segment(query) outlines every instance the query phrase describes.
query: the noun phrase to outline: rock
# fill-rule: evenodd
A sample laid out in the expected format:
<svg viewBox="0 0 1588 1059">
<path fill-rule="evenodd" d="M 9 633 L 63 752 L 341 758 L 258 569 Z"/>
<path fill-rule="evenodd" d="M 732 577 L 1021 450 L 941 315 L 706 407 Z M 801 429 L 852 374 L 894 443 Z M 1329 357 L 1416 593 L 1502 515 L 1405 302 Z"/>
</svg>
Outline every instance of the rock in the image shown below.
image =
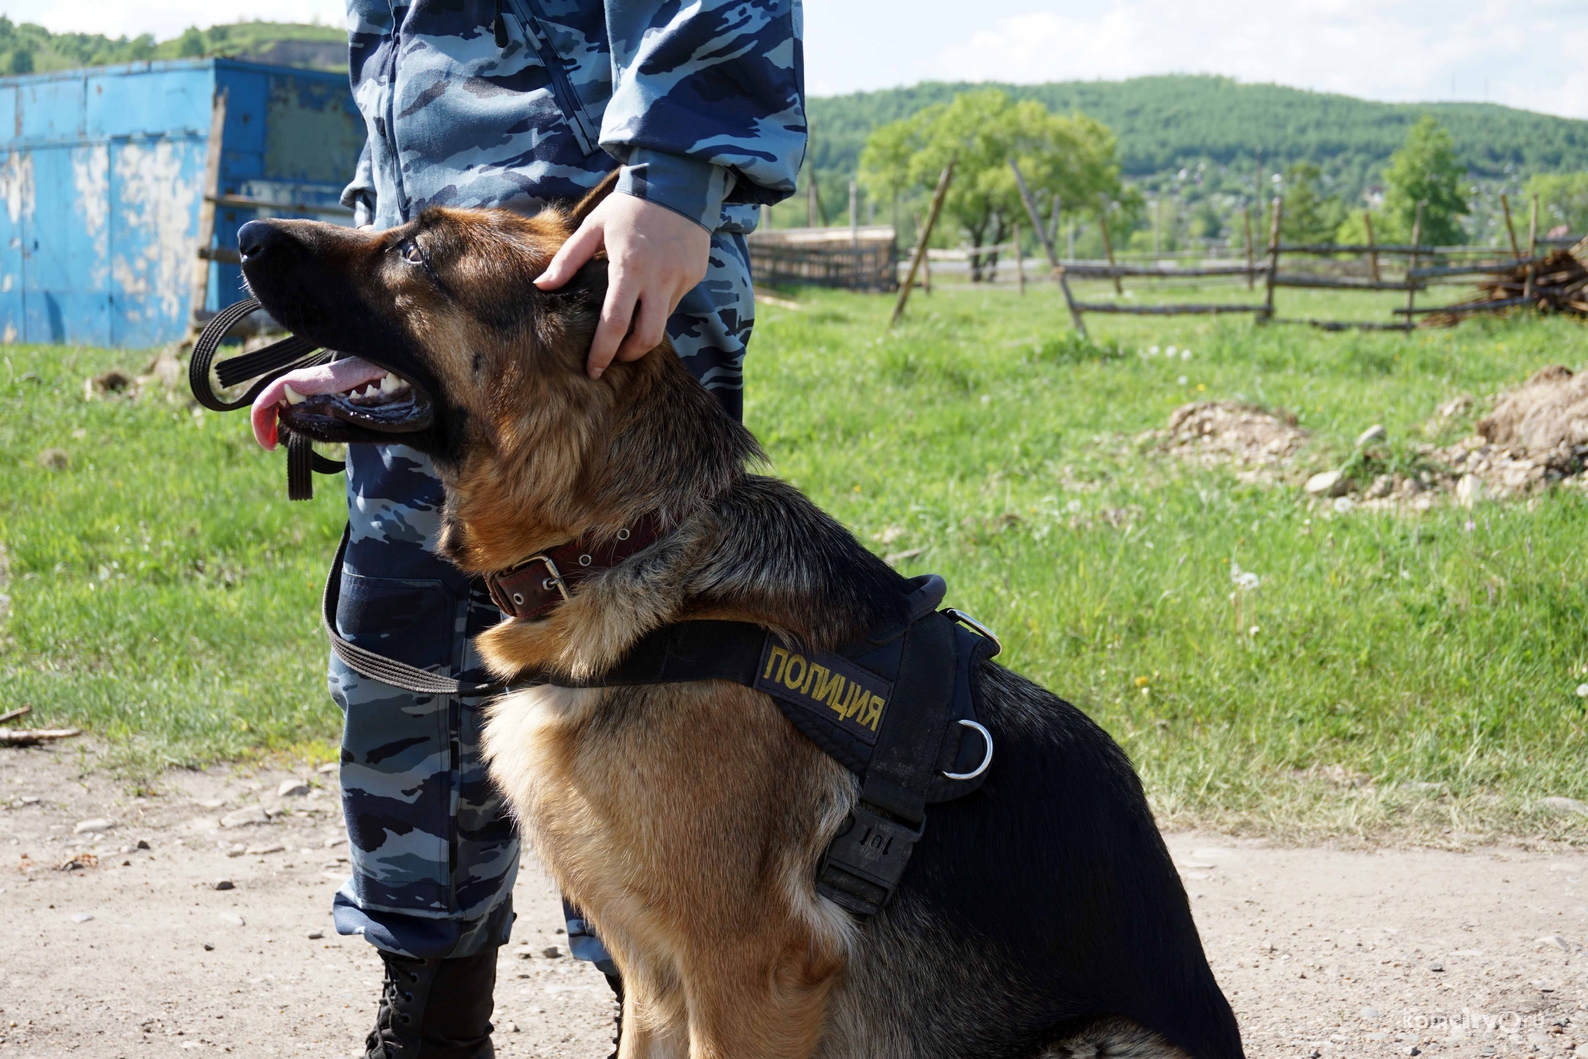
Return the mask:
<svg viewBox="0 0 1588 1059">
<path fill-rule="evenodd" d="M 1360 1012 L 1360 1016 L 1365 1019 L 1376 1019 L 1380 1017 L 1379 1011 L 1375 1007 L 1368 1006 L 1362 1008 Z"/>
<path fill-rule="evenodd" d="M 1551 946 L 1562 951 L 1570 951 L 1570 945 L 1561 935 L 1551 935 L 1536 939 L 1535 944 L 1535 948 L 1539 948 L 1547 946 Z"/>
<path fill-rule="evenodd" d="M 323 840 L 323 848 L 331 848 L 346 842 L 346 836 L 331 836 Z"/>
<path fill-rule="evenodd" d="M 317 774 L 328 774 L 338 772 L 340 766 L 338 762 L 329 762 L 319 766 L 316 770 Z"/>
<path fill-rule="evenodd" d="M 1485 487 L 1483 481 L 1473 473 L 1465 473 L 1458 481 L 1455 492 L 1457 501 L 1464 506 L 1470 507 L 1484 499 Z"/>
<path fill-rule="evenodd" d="M 96 818 L 78 822 L 73 829 L 73 834 L 96 834 L 110 830 L 115 826 L 113 821 L 103 818 Z"/>
<path fill-rule="evenodd" d="M 244 854 L 249 856 L 258 855 L 263 855 L 284 852 L 286 847 L 282 844 L 277 844 L 249 846 L 244 850 Z"/>
<path fill-rule="evenodd" d="M 246 926 L 246 922 L 242 916 L 232 912 L 223 912 L 217 917 L 223 922 L 236 927 Z"/>
<path fill-rule="evenodd" d="M 1442 962 L 1435 961 L 1429 965 L 1429 970 L 1432 972 L 1443 972 L 1444 968 Z"/>
<path fill-rule="evenodd" d="M 249 806 L 234 811 L 223 816 L 220 821 L 221 827 L 226 828 L 264 824 L 269 822 L 269 816 L 261 806 Z"/>
<path fill-rule="evenodd" d="M 28 806 L 39 804 L 40 800 L 40 796 L 22 795 L 18 799 L 21 805 Z"/>
<path fill-rule="evenodd" d="M 37 462 L 43 468 L 50 471 L 59 472 L 67 469 L 70 462 L 69 454 L 59 448 L 45 448 L 38 453 Z"/>
<path fill-rule="evenodd" d="M 319 930 L 308 931 L 306 936 L 308 940 L 322 940 L 325 936 L 324 932 Z"/>
<path fill-rule="evenodd" d="M 1365 499 L 1378 499 L 1388 497 L 1394 489 L 1394 478 L 1388 474 L 1381 474 L 1376 477 L 1364 494 Z"/>
<path fill-rule="evenodd" d="M 214 881 L 211 888 L 217 891 L 225 891 L 234 889 L 235 885 L 232 880 L 223 878 Z"/>
<path fill-rule="evenodd" d="M 293 797 L 299 797 L 307 795 L 310 790 L 308 783 L 297 779 L 284 780 L 278 787 L 276 796 L 280 798 Z"/>
<path fill-rule="evenodd" d="M 1447 419 L 1469 412 L 1475 403 L 1472 395 L 1460 395 L 1438 406 L 1437 415 L 1442 419 Z"/>
<path fill-rule="evenodd" d="M 215 947 L 213 943 L 205 942 L 202 946 L 205 951 L 213 951 Z"/>
<path fill-rule="evenodd" d="M 563 955 L 558 946 L 548 946 L 542 950 L 542 956 L 549 959 L 554 959 L 559 958 Z"/>
<path fill-rule="evenodd" d="M 123 372 L 112 369 L 94 376 L 86 382 L 85 395 L 90 398 L 107 394 L 124 391 L 129 387 L 133 380 Z"/>
<path fill-rule="evenodd" d="M 211 810 L 218 809 L 224 806 L 225 802 L 221 799 L 204 799 L 202 800 L 197 800 L 193 803 L 202 808 Z"/>
<path fill-rule="evenodd" d="M 1558 813 L 1588 813 L 1588 804 L 1576 799 L 1561 797 L 1547 797 L 1540 800 L 1540 806 Z"/>
<path fill-rule="evenodd" d="M 1387 430 L 1382 424 L 1374 424 L 1362 432 L 1355 441 L 1355 447 L 1360 448 L 1377 441 L 1384 441 L 1387 437 Z"/>
<path fill-rule="evenodd" d="M 1320 472 L 1311 476 L 1304 486 L 1306 493 L 1313 496 L 1332 497 L 1343 495 L 1349 489 L 1349 484 L 1342 473 L 1336 470 Z"/>
<path fill-rule="evenodd" d="M 1421 1050 L 1418 1046 L 1413 1045 L 1405 1047 L 1402 1051 L 1403 1054 L 1409 1056 L 1416 1056 L 1421 1054 Z"/>
<path fill-rule="evenodd" d="M 234 858 L 243 856 L 247 851 L 247 847 L 242 844 L 236 844 L 225 851 L 228 858 Z"/>
<path fill-rule="evenodd" d="M 70 917 L 73 922 L 79 924 L 85 923 L 93 920 L 95 916 L 89 913 L 77 913 Z"/>
</svg>

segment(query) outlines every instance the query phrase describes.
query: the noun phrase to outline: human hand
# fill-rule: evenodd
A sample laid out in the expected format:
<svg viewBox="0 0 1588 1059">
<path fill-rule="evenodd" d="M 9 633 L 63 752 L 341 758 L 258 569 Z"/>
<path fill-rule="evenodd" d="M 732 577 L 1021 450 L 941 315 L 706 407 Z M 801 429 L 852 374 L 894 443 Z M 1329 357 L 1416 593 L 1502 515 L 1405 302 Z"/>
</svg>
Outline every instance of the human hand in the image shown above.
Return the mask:
<svg viewBox="0 0 1588 1059">
<path fill-rule="evenodd" d="M 639 359 L 663 341 L 666 321 L 686 293 L 706 276 L 712 236 L 703 226 L 666 207 L 622 192 L 604 198 L 560 249 L 535 284 L 543 291 L 561 287 L 604 246 L 609 260 L 607 293 L 585 368 L 592 379 L 599 378 L 613 359 L 628 361 Z"/>
</svg>

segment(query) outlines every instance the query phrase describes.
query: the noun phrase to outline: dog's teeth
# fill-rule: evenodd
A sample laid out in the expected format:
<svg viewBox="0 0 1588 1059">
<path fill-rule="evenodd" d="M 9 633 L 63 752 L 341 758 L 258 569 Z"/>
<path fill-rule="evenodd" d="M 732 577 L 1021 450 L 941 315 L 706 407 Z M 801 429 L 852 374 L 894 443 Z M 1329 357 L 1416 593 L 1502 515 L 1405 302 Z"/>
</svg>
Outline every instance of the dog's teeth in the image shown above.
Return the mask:
<svg viewBox="0 0 1588 1059">
<path fill-rule="evenodd" d="M 361 395 L 366 398 L 373 398 L 378 396 L 379 392 L 373 384 L 371 384 L 366 386 Z"/>
<path fill-rule="evenodd" d="M 384 394 L 389 394 L 394 392 L 399 389 L 401 384 L 393 374 L 389 372 L 380 379 L 380 392 Z"/>
<path fill-rule="evenodd" d="M 289 384 L 284 387 L 285 395 L 288 404 L 293 405 L 303 403 L 307 398 L 296 391 Z"/>
</svg>

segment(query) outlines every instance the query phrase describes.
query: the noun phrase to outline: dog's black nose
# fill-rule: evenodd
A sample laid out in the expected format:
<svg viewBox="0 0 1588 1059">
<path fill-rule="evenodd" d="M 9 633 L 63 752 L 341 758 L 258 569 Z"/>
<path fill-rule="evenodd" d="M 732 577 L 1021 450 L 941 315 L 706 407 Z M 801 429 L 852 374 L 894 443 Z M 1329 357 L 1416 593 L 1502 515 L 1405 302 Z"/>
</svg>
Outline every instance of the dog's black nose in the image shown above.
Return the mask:
<svg viewBox="0 0 1588 1059">
<path fill-rule="evenodd" d="M 238 231 L 238 246 L 241 257 L 248 262 L 256 262 L 284 244 L 292 241 L 292 237 L 280 228 L 268 221 L 255 220 L 244 224 Z"/>
</svg>

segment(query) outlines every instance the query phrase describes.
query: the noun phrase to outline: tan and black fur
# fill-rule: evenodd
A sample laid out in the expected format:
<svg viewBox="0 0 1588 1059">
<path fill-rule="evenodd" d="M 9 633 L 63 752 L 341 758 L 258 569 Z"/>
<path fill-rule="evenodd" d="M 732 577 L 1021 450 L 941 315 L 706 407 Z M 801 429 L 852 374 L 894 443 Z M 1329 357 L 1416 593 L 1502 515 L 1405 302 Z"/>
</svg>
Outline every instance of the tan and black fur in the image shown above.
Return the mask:
<svg viewBox="0 0 1588 1059">
<path fill-rule="evenodd" d="M 616 959 L 626 986 L 622 1058 L 689 1056 L 693 1059 L 1104 1056 L 1241 1056 L 1236 1024 L 1206 965 L 1183 892 L 1128 761 L 1106 735 L 1066 702 L 991 663 L 977 674 L 980 710 L 999 747 L 991 774 L 978 793 L 935 807 L 894 904 L 863 923 L 814 892 L 815 865 L 855 799 L 855 779 L 798 733 L 767 696 L 727 681 L 589 690 L 546 686 L 505 696 L 494 705 L 486 742 L 493 774 L 564 893 L 584 910 Z M 373 361 L 408 380 L 435 412 L 424 429 L 396 438 L 348 426 L 321 399 L 283 410 L 286 425 L 328 440 L 400 440 L 432 455 L 447 487 L 442 550 L 466 572 L 494 571 L 585 533 L 608 534 L 654 512 L 665 529 L 657 544 L 584 585 L 544 621 L 508 621 L 479 638 L 480 651 L 500 677 L 541 669 L 581 678 L 609 668 L 638 637 L 664 624 L 701 617 L 758 622 L 813 650 L 833 649 L 901 618 L 902 579 L 791 486 L 750 471 L 759 449 L 665 347 L 590 381 L 582 369 L 605 285 L 605 262 L 593 261 L 565 291 L 542 293 L 530 283 L 609 184 L 570 212 L 430 211 L 398 230 L 368 234 L 306 222 L 260 222 L 244 248 L 248 283 L 275 318 L 299 334 Z"/>
</svg>

